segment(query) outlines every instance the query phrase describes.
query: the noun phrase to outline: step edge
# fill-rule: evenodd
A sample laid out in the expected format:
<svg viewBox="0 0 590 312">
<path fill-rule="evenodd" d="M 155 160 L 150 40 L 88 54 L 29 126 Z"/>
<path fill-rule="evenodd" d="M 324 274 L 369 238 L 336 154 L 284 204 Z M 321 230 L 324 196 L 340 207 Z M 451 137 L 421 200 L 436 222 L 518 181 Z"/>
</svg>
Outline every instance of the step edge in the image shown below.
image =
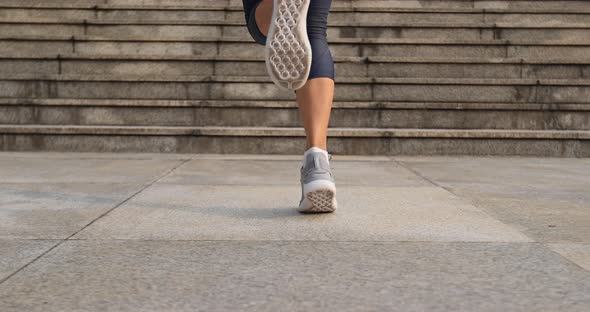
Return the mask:
<svg viewBox="0 0 590 312">
<path fill-rule="evenodd" d="M 14 74 L 4 75 L 0 74 L 0 80 L 5 81 L 62 81 L 85 82 L 154 82 L 167 83 L 190 82 L 209 82 L 213 83 L 217 82 L 240 83 L 267 83 L 271 82 L 270 78 L 263 76 L 199 76 L 195 75 L 173 76 L 166 77 L 159 75 L 98 75 L 76 74 L 46 74 L 42 75 L 34 74 Z M 440 85 L 538 85 L 542 86 L 553 85 L 580 86 L 590 85 L 590 79 L 534 79 L 529 78 L 515 79 L 493 78 L 403 78 L 381 77 L 340 77 L 336 79 L 336 83 L 357 84 L 417 84 Z"/>
<path fill-rule="evenodd" d="M 330 44 L 373 44 L 377 45 L 381 44 L 414 45 L 495 45 L 508 46 L 512 45 L 533 46 L 586 46 L 590 45 L 590 39 L 578 40 L 551 40 L 499 39 L 466 39 L 462 40 L 450 39 L 418 38 L 330 38 Z M 246 43 L 257 44 L 249 38 L 237 37 L 232 36 L 224 37 L 210 37 L 196 36 L 191 38 L 187 37 L 134 37 L 124 38 L 118 37 L 86 36 L 61 36 L 57 35 L 47 36 L 36 36 L 0 36 L 0 41 L 54 41 L 77 42 L 194 42 L 217 43 Z"/>
<path fill-rule="evenodd" d="M 568 58 L 560 59 L 520 58 L 510 57 L 506 58 L 466 57 L 459 58 L 447 57 L 404 57 L 382 56 L 333 56 L 335 63 L 360 63 L 364 64 L 385 63 L 455 64 L 503 64 L 532 65 L 590 65 L 590 58 L 586 59 L 580 59 Z M 231 56 L 167 55 L 113 54 L 74 54 L 76 53 L 49 55 L 13 55 L 5 53 L 0 53 L 0 60 L 32 60 L 61 61 L 128 61 L 132 62 L 139 61 L 162 62 L 187 62 L 191 61 L 208 62 L 264 62 L 264 56 L 241 57 Z"/>
<path fill-rule="evenodd" d="M 405 7 L 381 7 L 357 6 L 353 7 L 333 6 L 330 11 L 331 12 L 375 13 L 384 12 L 390 13 L 394 12 L 403 13 L 429 13 L 433 14 L 442 13 L 487 13 L 502 14 L 519 13 L 542 14 L 590 14 L 590 9 L 585 10 L 546 8 L 445 8 Z M 98 11 L 119 10 L 158 11 L 220 11 L 239 12 L 244 10 L 241 6 L 229 5 L 210 6 L 188 5 L 110 5 L 106 4 L 94 5 L 87 5 L 73 4 L 69 5 L 59 4 L 42 4 L 33 6 L 2 4 L 0 9 L 12 9 L 33 10 L 37 9 L 56 10 L 94 10 Z"/>
<path fill-rule="evenodd" d="M 0 106 L 24 106 L 55 107 L 53 106 L 78 108 L 91 107 L 137 107 L 160 108 L 180 107 L 187 108 L 265 108 L 272 109 L 279 108 L 298 109 L 295 101 L 278 100 L 274 101 L 238 100 L 139 100 L 117 99 L 76 99 L 66 98 L 62 99 L 52 98 L 0 98 Z M 359 101 L 355 102 L 333 101 L 332 109 L 371 109 L 414 110 L 501 110 L 527 111 L 529 110 L 558 111 L 590 111 L 590 104 L 578 103 L 498 103 L 476 102 L 403 102 L 381 101 Z"/>
<path fill-rule="evenodd" d="M 305 130 L 301 127 L 190 127 L 152 126 L 84 126 L 62 125 L 58 126 L 38 125 L 12 125 L 0 124 L 0 134 L 66 134 L 119 135 L 198 136 L 277 137 L 305 137 Z M 328 137 L 365 137 L 388 138 L 445 138 L 468 139 L 515 139 L 586 140 L 590 139 L 590 130 L 516 130 L 482 129 L 420 129 L 398 128 L 328 128 Z"/>
<path fill-rule="evenodd" d="M 590 23 L 540 23 L 528 24 L 504 22 L 421 22 L 414 23 L 402 22 L 391 22 L 387 23 L 383 22 L 376 23 L 358 22 L 328 22 L 329 27 L 369 27 L 382 28 L 386 27 L 405 28 L 511 28 L 534 29 L 585 29 L 590 28 Z M 122 25 L 145 26 L 237 26 L 246 27 L 242 21 L 200 21 L 156 20 L 149 21 L 141 20 L 92 19 L 60 19 L 40 18 L 20 19 L 0 18 L 0 24 L 51 25 L 78 25 L 82 26 L 95 25 Z"/>
</svg>

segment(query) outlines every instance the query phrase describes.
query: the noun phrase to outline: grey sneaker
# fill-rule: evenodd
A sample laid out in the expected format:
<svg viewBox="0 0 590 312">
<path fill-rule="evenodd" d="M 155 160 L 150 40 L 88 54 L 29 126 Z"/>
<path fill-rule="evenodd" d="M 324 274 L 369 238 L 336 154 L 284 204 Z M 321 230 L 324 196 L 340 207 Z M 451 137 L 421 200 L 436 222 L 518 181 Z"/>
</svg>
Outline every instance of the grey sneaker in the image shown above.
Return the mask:
<svg viewBox="0 0 590 312">
<path fill-rule="evenodd" d="M 290 90 L 296 90 L 302 87 L 306 82 L 311 69 L 312 57 L 312 51 L 307 32 L 307 16 L 310 0 L 274 0 L 273 12 L 265 49 L 265 57 L 267 69 L 270 77 L 275 84 L 282 88 Z"/>
<path fill-rule="evenodd" d="M 301 184 L 301 197 L 298 210 L 300 212 L 332 212 L 336 210 L 337 206 L 335 180 L 330 168 L 329 161 L 332 157 L 329 153 L 326 159 L 326 154 L 323 150 L 313 147 L 308 150 L 304 156 L 303 164 L 300 169 L 301 176 L 300 180 Z"/>
</svg>

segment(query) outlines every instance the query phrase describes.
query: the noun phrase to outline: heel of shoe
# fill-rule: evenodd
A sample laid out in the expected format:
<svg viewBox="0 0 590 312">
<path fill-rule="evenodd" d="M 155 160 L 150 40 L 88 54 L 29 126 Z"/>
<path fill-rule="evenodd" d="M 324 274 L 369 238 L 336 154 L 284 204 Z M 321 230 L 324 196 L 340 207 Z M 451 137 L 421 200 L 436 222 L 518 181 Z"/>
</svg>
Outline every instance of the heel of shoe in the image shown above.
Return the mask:
<svg viewBox="0 0 590 312">
<path fill-rule="evenodd" d="M 317 180 L 304 185 L 303 189 L 304 193 L 304 197 L 298 208 L 298 212 L 319 213 L 324 213 L 333 212 L 337 209 L 336 193 L 336 189 L 333 182 L 326 180 Z"/>
</svg>

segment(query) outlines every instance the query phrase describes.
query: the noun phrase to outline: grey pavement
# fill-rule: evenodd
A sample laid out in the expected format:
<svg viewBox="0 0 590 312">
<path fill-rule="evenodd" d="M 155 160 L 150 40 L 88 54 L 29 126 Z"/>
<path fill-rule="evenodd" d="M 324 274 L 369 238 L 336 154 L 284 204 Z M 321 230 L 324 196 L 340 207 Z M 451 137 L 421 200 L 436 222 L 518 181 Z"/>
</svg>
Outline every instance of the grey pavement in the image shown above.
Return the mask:
<svg viewBox="0 0 590 312">
<path fill-rule="evenodd" d="M 458 311 L 590 311 L 590 159 L 501 157 L 382 157 L 333 155 L 332 165 L 338 187 L 339 208 L 335 214 L 303 215 L 295 211 L 300 194 L 298 182 L 300 155 L 115 154 L 101 153 L 46 153 L 0 152 L 0 311 Z"/>
<path fill-rule="evenodd" d="M 464 198 L 503 222 L 517 228 L 536 241 L 547 243 L 581 243 L 590 242 L 590 159 L 521 158 L 500 159 L 490 158 L 454 157 L 424 158 L 416 157 L 412 158 L 401 158 L 397 161 L 424 178 L 458 196 Z"/>
</svg>

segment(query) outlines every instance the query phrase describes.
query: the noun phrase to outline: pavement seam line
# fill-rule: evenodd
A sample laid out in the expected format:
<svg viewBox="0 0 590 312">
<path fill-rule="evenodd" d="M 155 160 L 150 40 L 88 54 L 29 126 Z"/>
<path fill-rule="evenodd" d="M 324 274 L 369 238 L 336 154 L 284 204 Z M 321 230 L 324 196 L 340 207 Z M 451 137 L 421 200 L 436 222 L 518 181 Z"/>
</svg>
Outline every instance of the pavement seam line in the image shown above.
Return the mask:
<svg viewBox="0 0 590 312">
<path fill-rule="evenodd" d="M 516 232 L 520 234 L 524 237 L 530 240 L 530 243 L 540 243 L 530 237 L 521 231 L 497 218 L 493 216 L 485 209 L 478 206 L 474 203 L 472 199 L 460 195 L 456 193 L 450 188 L 444 186 L 430 179 L 423 174 L 417 170 L 411 167 L 396 159 L 392 156 L 388 157 L 395 163 L 405 169 L 409 171 L 433 185 L 443 190 L 459 199 L 463 200 L 475 208 L 483 214 L 488 217 L 502 224 Z"/>
<path fill-rule="evenodd" d="M 4 151 L 0 151 L 0 157 L 6 157 L 10 158 L 19 157 L 27 159 L 35 159 L 68 160 L 74 159 L 81 160 L 191 160 L 195 154 L 186 154 L 189 156 L 185 156 L 185 154 L 177 153 L 172 153 L 170 157 L 166 157 L 169 155 L 157 155 L 150 157 L 149 155 L 136 157 L 130 156 L 126 156 L 122 155 L 120 156 L 115 153 L 104 153 L 104 155 L 90 156 L 92 155 L 84 155 L 84 157 L 76 157 L 74 158 L 50 153 L 40 152 L 37 154 L 32 156 L 24 155 L 27 152 L 18 152 Z M 79 153 L 73 152 L 72 154 L 81 154 Z M 179 156 L 176 158 L 173 156 Z"/>
<path fill-rule="evenodd" d="M 466 241 L 459 241 L 443 240 L 439 241 L 427 240 L 321 240 L 299 239 L 278 239 L 274 240 L 270 239 L 263 240 L 259 239 L 181 239 L 155 238 L 149 239 L 127 238 L 106 238 L 102 239 L 92 238 L 72 238 L 67 241 L 86 241 L 101 242 L 105 241 L 118 242 L 188 242 L 196 243 L 203 242 L 213 243 L 215 242 L 226 243 L 233 242 L 254 243 L 258 242 L 263 243 L 278 243 L 282 242 L 289 243 L 302 243 L 306 242 L 311 243 L 382 243 L 433 244 L 542 244 L 537 242 L 517 241 L 476 241 L 472 240 Z"/>
<path fill-rule="evenodd" d="M 105 216 L 131 199 L 163 178 L 167 176 L 173 172 L 177 169 L 193 159 L 192 157 L 187 159 L 183 159 L 180 163 L 175 166 L 141 187 L 140 189 L 129 196 L 125 199 L 103 213 L 94 219 L 77 231 L 65 238 L 59 241 L 53 246 L 48 249 L 13 272 L 0 280 L 0 285 L 1 285 L 20 272 L 31 265 L 38 260 L 67 241 Z"/>
<path fill-rule="evenodd" d="M 184 159 L 177 165 L 162 174 L 150 182 L 142 186 L 139 190 L 132 194 L 122 201 L 113 207 L 109 209 L 90 222 L 74 233 L 67 237 L 64 241 L 68 240 L 76 235 L 93 224 L 100 219 L 104 217 L 136 196 L 151 186 L 172 173 L 177 169 L 193 159 L 191 158 L 187 159 Z"/>
<path fill-rule="evenodd" d="M 590 272 L 590 270 L 584 267 L 580 264 L 566 256 L 562 254 L 556 250 L 552 248 L 551 247 L 550 245 L 554 244 L 552 243 L 540 243 L 541 246 L 551 252 L 555 254 L 569 262 L 585 271 Z M 561 243 L 559 244 L 574 245 L 579 243 Z"/>
<path fill-rule="evenodd" d="M 459 196 L 452 191 L 451 189 L 444 186 L 430 179 L 418 171 L 404 164 L 393 157 L 390 157 L 391 160 L 398 165 L 403 168 L 407 170 L 426 181 L 431 184 L 448 192 L 455 196 L 462 198 L 464 197 Z"/>
<path fill-rule="evenodd" d="M 39 259 L 57 247 L 62 244 L 65 240 L 60 240 L 54 245 L 49 248 L 30 261 L 26 263 L 22 266 L 16 270 L 0 280 L 0 285 L 2 285 L 8 280 Z"/>
</svg>

